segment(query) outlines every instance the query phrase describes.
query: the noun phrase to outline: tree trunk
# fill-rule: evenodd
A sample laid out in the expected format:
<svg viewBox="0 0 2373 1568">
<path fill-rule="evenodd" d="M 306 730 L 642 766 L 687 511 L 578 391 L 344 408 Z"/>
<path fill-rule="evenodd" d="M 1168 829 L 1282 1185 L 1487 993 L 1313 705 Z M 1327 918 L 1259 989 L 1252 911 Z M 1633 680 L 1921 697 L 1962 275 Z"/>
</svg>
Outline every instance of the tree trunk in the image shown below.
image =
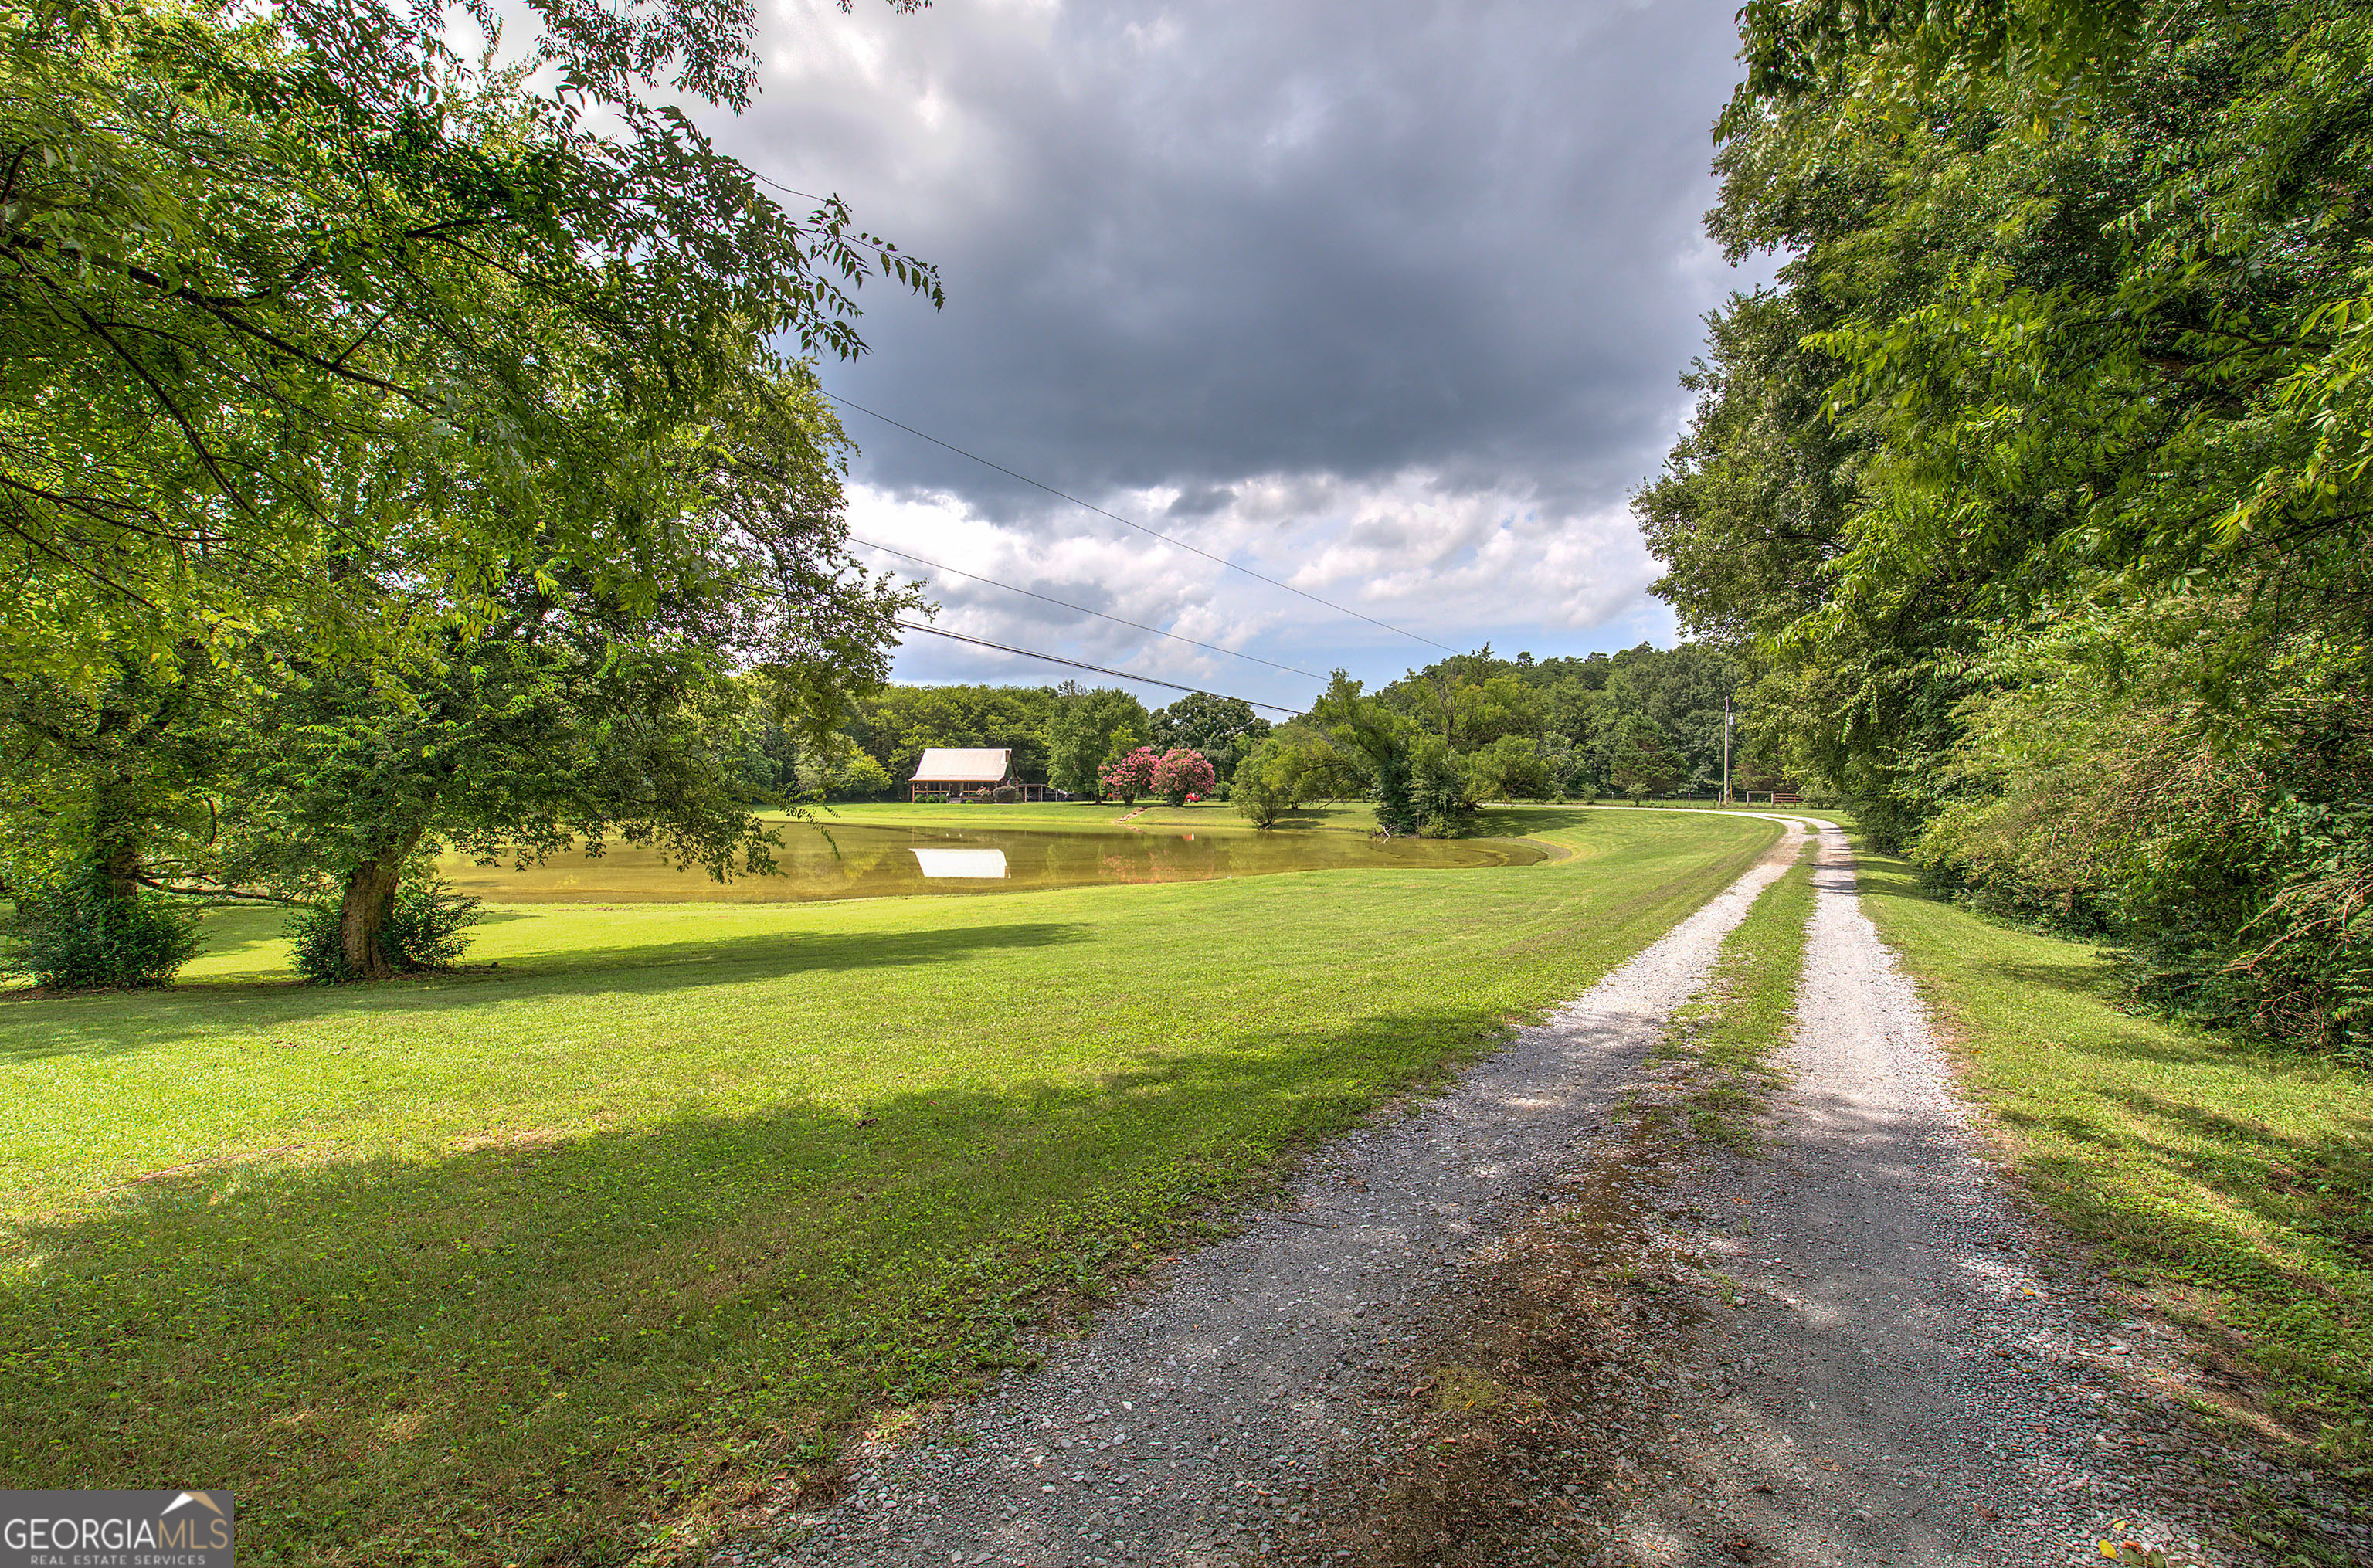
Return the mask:
<svg viewBox="0 0 2373 1568">
<path fill-rule="evenodd" d="M 123 683 L 112 686 L 99 708 L 94 733 L 96 755 L 93 775 L 91 862 L 100 888 L 110 898 L 129 900 L 137 896 L 142 825 L 130 782 L 124 776 L 133 765 L 124 754 L 134 718 Z"/>
<path fill-rule="evenodd" d="M 140 862 L 136 842 L 123 835 L 111 833 L 102 837 L 97 848 L 96 867 L 100 886 L 110 898 L 128 900 L 138 896 Z"/>
<path fill-rule="evenodd" d="M 340 940 L 346 968 L 353 977 L 361 979 L 386 979 L 396 974 L 380 945 L 380 935 L 391 917 L 403 868 L 421 836 L 415 832 L 401 846 L 391 846 L 350 872 L 343 890 L 340 916 Z"/>
</svg>

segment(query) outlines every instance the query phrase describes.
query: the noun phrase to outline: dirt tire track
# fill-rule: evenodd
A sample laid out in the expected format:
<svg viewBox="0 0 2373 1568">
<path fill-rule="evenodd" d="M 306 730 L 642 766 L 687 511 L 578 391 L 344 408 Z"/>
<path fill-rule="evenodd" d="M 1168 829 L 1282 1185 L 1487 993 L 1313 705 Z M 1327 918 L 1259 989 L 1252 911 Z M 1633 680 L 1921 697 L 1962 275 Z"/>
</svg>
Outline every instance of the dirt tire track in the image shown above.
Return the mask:
<svg viewBox="0 0 2373 1568">
<path fill-rule="evenodd" d="M 2118 1435 L 2137 1409 L 2127 1378 L 2142 1326 L 2102 1319 L 2089 1293 L 2058 1290 L 2039 1264 L 2046 1250 L 1979 1146 L 1917 994 L 1860 907 L 1852 852 L 1841 831 L 1823 824 L 1794 1036 L 1782 1060 L 1793 1082 L 1779 1097 L 1775 1158 L 1713 1161 L 1689 1190 L 1701 1212 L 1739 1215 L 1737 1226 L 1692 1236 L 1709 1264 L 1746 1289 L 1747 1309 L 1712 1314 L 1699 1336 L 1698 1357 L 1724 1394 L 1682 1416 L 1674 1481 L 1619 1534 L 1673 1564 L 1758 1562 L 1805 1568 L 1879 1562 L 1961 1566 L 2096 1562 L 2105 1536 L 2179 1546 L 2179 1561 L 2225 1562 Z"/>
</svg>

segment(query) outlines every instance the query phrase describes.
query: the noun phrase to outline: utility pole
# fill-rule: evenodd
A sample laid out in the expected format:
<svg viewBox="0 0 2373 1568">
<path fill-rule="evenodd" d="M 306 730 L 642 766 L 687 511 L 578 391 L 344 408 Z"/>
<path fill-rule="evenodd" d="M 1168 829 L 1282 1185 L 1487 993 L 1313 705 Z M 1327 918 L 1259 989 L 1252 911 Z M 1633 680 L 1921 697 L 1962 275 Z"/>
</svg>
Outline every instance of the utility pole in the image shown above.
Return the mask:
<svg viewBox="0 0 2373 1568">
<path fill-rule="evenodd" d="M 1726 807 L 1731 804 L 1730 768 L 1731 740 L 1734 720 L 1731 709 L 1731 696 L 1726 692 L 1725 698 L 1724 732 L 1723 760 L 1722 804 Z"/>
</svg>

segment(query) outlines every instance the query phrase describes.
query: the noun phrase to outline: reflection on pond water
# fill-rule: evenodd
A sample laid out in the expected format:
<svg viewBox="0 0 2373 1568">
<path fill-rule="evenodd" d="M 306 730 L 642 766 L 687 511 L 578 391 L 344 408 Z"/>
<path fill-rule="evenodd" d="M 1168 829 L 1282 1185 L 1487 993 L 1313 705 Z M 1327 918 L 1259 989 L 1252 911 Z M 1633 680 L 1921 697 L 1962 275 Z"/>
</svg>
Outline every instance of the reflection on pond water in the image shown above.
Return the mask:
<svg viewBox="0 0 2373 1568">
<path fill-rule="evenodd" d="M 1006 857 L 1002 848 L 929 848 L 918 846 L 911 848 L 921 876 L 927 879 L 1004 879 L 1008 876 Z"/>
<path fill-rule="evenodd" d="M 1540 847 L 1516 840 L 1379 841 L 1353 833 L 1312 830 L 1253 831 L 954 829 L 792 823 L 779 825 L 778 874 L 716 883 L 696 868 L 680 872 L 656 852 L 614 843 L 598 859 L 567 853 L 523 869 L 472 864 L 466 857 L 448 856 L 441 869 L 457 887 L 497 902 L 666 902 L 720 900 L 789 902 L 922 894 L 965 894 L 1096 883 L 1192 881 L 1298 871 L 1389 867 L 1450 868 L 1529 864 L 1546 857 Z"/>
</svg>

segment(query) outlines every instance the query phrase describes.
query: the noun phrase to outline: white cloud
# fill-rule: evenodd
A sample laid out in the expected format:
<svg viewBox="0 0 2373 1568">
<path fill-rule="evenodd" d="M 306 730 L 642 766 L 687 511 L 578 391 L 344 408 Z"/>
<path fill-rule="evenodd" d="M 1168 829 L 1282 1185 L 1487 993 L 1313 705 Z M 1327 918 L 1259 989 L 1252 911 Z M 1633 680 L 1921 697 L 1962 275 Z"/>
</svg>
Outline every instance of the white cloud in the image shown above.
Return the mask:
<svg viewBox="0 0 2373 1568">
<path fill-rule="evenodd" d="M 1624 497 L 1657 468 L 1686 408 L 1675 380 L 1700 345 L 1700 318 L 1738 278 L 1704 238 L 1699 216 L 1713 199 L 1708 130 L 1733 81 L 1733 0 L 1299 0 L 1290 6 L 1226 0 L 967 0 L 902 17 L 867 0 L 846 17 L 828 0 L 787 0 L 766 24 L 765 95 L 748 115 L 711 129 L 763 171 L 800 189 L 846 193 L 864 224 L 942 267 L 949 305 L 936 313 L 877 283 L 865 292 L 870 357 L 824 369 L 829 389 L 1015 470 L 1433 641 L 1554 654 L 1671 635 Z M 1383 679 L 1437 652 L 1064 505 L 963 457 L 855 415 L 855 532 L 955 567 L 1282 662 Z M 1306 698 L 1309 682 L 953 580 L 940 590 L 951 629 L 1284 700 Z M 1061 678 L 1061 672 L 918 637 L 899 655 L 902 678 Z"/>
<path fill-rule="evenodd" d="M 1315 681 L 1077 613 L 991 585 L 1011 584 L 1104 614 L 1319 674 L 1339 663 L 1374 680 L 1438 656 L 1432 648 L 1077 509 L 997 519 L 949 493 L 906 496 L 858 484 L 850 491 L 851 531 L 860 538 L 953 569 L 936 572 L 880 550 L 860 550 L 871 565 L 926 579 L 942 607 L 936 625 L 984 639 L 1296 707 L 1315 690 Z M 1432 473 L 1417 471 L 1361 480 L 1313 474 L 1259 476 L 1240 483 L 1225 505 L 1162 531 L 1312 596 L 1456 649 L 1490 640 L 1509 653 L 1520 646 L 1543 654 L 1623 644 L 1670 627 L 1641 615 L 1641 593 L 1656 570 L 1622 508 L 1580 517 L 1544 509 L 1527 493 L 1455 490 Z M 897 659 L 900 679 L 1061 681 L 1060 667 L 915 635 Z M 1175 490 L 1114 495 L 1108 509 L 1124 516 L 1161 519 Z"/>
</svg>

